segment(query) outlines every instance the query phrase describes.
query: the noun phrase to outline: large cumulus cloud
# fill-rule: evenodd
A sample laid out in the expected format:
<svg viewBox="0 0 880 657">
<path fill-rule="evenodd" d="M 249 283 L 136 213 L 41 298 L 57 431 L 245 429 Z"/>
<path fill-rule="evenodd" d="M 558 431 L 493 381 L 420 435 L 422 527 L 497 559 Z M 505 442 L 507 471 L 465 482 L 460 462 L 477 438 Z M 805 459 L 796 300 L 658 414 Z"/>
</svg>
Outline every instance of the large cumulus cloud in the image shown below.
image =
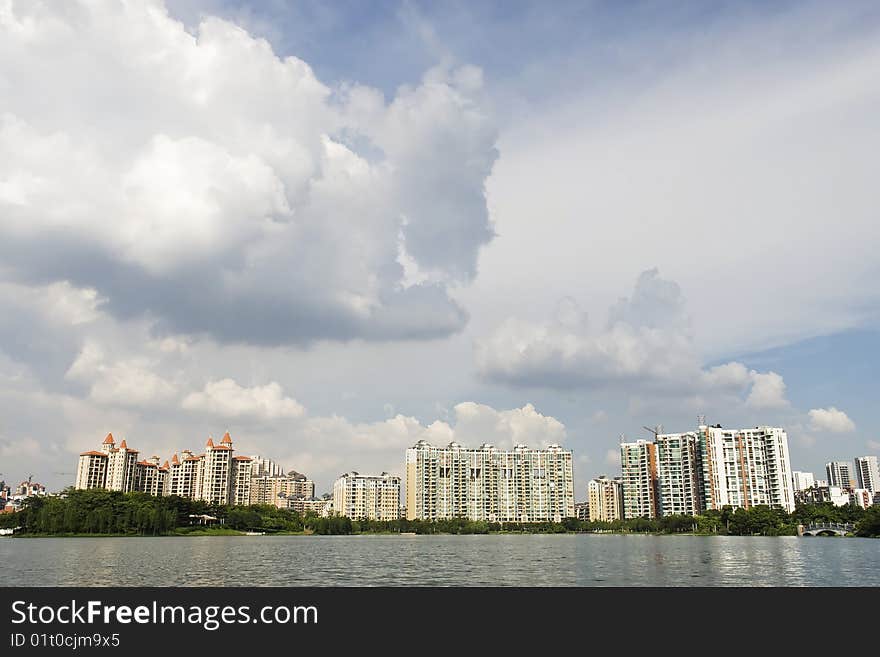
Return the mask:
<svg viewBox="0 0 880 657">
<path fill-rule="evenodd" d="M 162 2 L 22 3 L 4 0 L 0 2 L 0 248 L 8 277 L 32 285 L 63 281 L 94 290 L 115 317 L 149 316 L 167 332 L 209 334 L 220 340 L 272 344 L 299 343 L 317 339 L 394 339 L 439 337 L 461 329 L 467 316 L 448 294 L 448 287 L 474 278 L 479 248 L 493 238 L 482 187 L 496 157 L 494 125 L 485 107 L 480 72 L 472 68 L 430 70 L 418 85 L 400 88 L 393 99 L 358 84 L 327 86 L 297 57 L 278 57 L 267 42 L 222 19 L 205 18 L 193 35 L 169 16 Z"/>
<path fill-rule="evenodd" d="M 538 323 L 511 318 L 502 323 L 487 338 L 477 341 L 475 354 L 479 372 L 487 380 L 515 386 L 558 388 L 613 388 L 635 393 L 694 395 L 706 393 L 739 396 L 747 406 L 758 408 L 782 408 L 788 405 L 783 378 L 775 372 L 757 372 L 736 361 L 705 367 L 695 345 L 684 298 L 677 283 L 662 278 L 657 268 L 641 272 L 629 297 L 621 298 L 609 311 L 605 326 L 592 327 L 573 299 L 565 298 L 558 303 L 556 315 L 548 321 Z"/>
</svg>

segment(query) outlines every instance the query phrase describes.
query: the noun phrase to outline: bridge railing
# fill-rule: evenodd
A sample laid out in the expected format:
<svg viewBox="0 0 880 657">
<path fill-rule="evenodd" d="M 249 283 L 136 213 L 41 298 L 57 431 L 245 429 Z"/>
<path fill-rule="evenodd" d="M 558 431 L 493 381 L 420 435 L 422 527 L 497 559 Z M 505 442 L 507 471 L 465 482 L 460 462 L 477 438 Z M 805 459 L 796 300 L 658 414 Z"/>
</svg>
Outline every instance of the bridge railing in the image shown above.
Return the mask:
<svg viewBox="0 0 880 657">
<path fill-rule="evenodd" d="M 851 523 L 811 523 L 805 526 L 806 529 L 854 529 L 855 524 Z"/>
</svg>

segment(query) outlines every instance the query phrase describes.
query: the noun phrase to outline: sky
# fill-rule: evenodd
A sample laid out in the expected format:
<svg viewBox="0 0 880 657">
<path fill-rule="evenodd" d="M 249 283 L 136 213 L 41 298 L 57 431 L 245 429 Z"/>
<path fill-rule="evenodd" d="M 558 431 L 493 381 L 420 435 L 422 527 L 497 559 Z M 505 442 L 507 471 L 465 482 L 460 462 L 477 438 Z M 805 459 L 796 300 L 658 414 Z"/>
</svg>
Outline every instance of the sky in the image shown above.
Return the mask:
<svg viewBox="0 0 880 657">
<path fill-rule="evenodd" d="M 31 475 L 54 490 L 72 484 L 78 452 L 95 448 L 109 431 L 146 456 L 193 450 L 229 430 L 240 454 L 263 455 L 313 478 L 320 494 L 344 471 L 403 473 L 404 449 L 416 442 L 542 446 L 558 442 L 573 450 L 577 500 L 593 475 L 618 473 L 618 442 L 651 436 L 644 426 L 691 431 L 700 415 L 724 426 L 785 426 L 794 469 L 823 474 L 825 462 L 880 452 L 876 373 L 880 368 L 880 267 L 876 177 L 880 135 L 880 7 L 871 2 L 355 2 L 178 0 L 35 2 L 0 0 L 0 348 L 0 478 L 14 483 Z"/>
</svg>

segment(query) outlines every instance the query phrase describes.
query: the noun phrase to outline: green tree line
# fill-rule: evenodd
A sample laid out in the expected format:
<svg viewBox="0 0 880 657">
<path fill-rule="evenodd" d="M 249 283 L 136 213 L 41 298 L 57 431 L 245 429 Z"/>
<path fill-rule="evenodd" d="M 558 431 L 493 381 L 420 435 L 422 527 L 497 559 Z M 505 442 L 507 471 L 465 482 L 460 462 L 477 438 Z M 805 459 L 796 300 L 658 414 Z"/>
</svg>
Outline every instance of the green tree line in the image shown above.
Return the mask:
<svg viewBox="0 0 880 657">
<path fill-rule="evenodd" d="M 156 497 L 141 493 L 124 493 L 99 489 L 89 490 L 68 489 L 62 497 L 30 497 L 19 512 L 0 515 L 0 528 L 21 527 L 23 533 L 32 535 L 99 534 L 156 536 L 200 530 L 190 516 L 207 515 L 218 518 L 218 524 L 227 529 L 271 533 L 309 533 L 329 535 L 368 533 L 465 534 L 484 534 L 502 532 L 540 533 L 599 532 L 784 536 L 796 534 L 798 525 L 825 522 L 854 524 L 856 535 L 880 538 L 880 505 L 865 510 L 855 505 L 838 507 L 829 503 L 800 505 L 790 514 L 781 509 L 759 506 L 748 509 L 727 507 L 695 516 L 678 515 L 659 518 L 640 518 L 607 522 L 589 521 L 567 518 L 559 523 L 494 523 L 461 518 L 435 521 L 409 520 L 375 521 L 334 516 L 325 518 L 266 505 L 238 506 L 216 505 L 174 496 Z"/>
</svg>

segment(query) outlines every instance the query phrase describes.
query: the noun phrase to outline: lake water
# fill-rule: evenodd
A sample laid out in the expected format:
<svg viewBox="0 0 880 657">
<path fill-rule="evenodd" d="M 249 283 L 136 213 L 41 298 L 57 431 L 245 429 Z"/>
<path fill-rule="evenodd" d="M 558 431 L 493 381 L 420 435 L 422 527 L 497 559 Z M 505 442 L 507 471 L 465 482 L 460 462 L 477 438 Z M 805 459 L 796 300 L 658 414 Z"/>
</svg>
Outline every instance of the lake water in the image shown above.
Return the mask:
<svg viewBox="0 0 880 657">
<path fill-rule="evenodd" d="M 129 538 L 0 538 L 0 584 L 12 586 L 381 586 L 880 586 L 880 539 L 649 536 L 637 535 L 534 535 L 412 536 L 371 535 L 367 536 L 262 536 Z"/>
</svg>

